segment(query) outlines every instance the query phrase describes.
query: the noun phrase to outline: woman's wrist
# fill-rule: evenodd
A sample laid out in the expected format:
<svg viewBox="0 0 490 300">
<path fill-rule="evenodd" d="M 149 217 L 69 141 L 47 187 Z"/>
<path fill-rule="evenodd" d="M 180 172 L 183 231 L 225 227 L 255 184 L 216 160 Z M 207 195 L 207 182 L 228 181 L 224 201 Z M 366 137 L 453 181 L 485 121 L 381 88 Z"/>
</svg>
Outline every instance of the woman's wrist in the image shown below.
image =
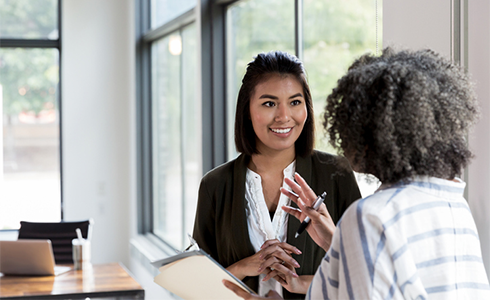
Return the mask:
<svg viewBox="0 0 490 300">
<path fill-rule="evenodd" d="M 296 293 L 302 294 L 306 294 L 312 281 L 314 276 L 312 275 L 300 275 L 299 277 L 299 281 L 298 290 Z"/>
<path fill-rule="evenodd" d="M 330 248 L 331 242 L 329 243 L 324 243 L 324 244 L 320 246 L 325 252 L 328 252 L 329 248 Z"/>
<path fill-rule="evenodd" d="M 247 276 L 240 272 L 239 262 L 236 262 L 225 269 L 228 271 L 232 274 L 237 278 L 240 280 L 242 280 Z"/>
</svg>

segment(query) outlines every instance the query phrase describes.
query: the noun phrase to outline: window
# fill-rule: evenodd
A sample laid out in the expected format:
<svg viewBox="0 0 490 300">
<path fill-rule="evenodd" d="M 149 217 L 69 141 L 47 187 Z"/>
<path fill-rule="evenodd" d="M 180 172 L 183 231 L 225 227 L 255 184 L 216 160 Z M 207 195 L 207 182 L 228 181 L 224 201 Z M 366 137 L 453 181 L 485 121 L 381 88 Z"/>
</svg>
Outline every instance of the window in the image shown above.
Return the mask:
<svg viewBox="0 0 490 300">
<path fill-rule="evenodd" d="M 0 0 L 0 119 L 4 128 L 0 133 L 0 210 L 0 229 L 18 229 L 21 220 L 36 221 L 60 221 L 62 217 L 60 171 L 60 142 L 59 85 L 60 39 L 59 35 L 60 5 L 59 0 Z"/>
<path fill-rule="evenodd" d="M 147 109 L 140 114 L 141 120 L 150 120 L 146 129 L 149 138 L 143 142 L 152 146 L 141 151 L 141 155 L 148 158 L 147 163 L 140 166 L 141 172 L 148 175 L 151 185 L 146 187 L 140 186 L 147 210 L 140 218 L 151 220 L 144 225 L 141 232 L 151 232 L 173 248 L 182 250 L 188 242 L 187 233 L 192 233 L 199 183 L 202 176 L 201 149 L 201 110 L 196 91 L 197 75 L 197 49 L 196 26 L 194 20 L 194 11 L 195 1 L 152 1 L 150 5 L 152 29 L 148 28 L 143 34 L 143 48 L 147 50 L 148 59 L 140 62 L 140 67 L 148 69 L 148 80 L 141 82 L 141 88 L 152 91 L 146 97 L 144 91 L 140 100 L 142 106 L 147 105 Z M 152 193 L 146 193 L 145 188 L 149 188 Z"/>
<path fill-rule="evenodd" d="M 381 0 L 366 1 L 362 0 L 338 1 L 332 0 L 324 1 L 304 0 L 303 11 L 303 61 L 308 74 L 308 78 L 312 95 L 315 114 L 317 135 L 316 142 L 316 148 L 332 153 L 333 149 L 328 143 L 322 123 L 325 100 L 335 86 L 339 78 L 343 76 L 354 59 L 368 52 L 375 54 L 381 50 L 377 47 L 382 44 L 381 35 L 378 31 L 378 24 L 382 24 L 381 15 Z M 372 194 L 380 184 L 375 177 L 369 175 L 356 173 L 357 181 L 363 197 Z"/>
<path fill-rule="evenodd" d="M 233 130 L 236 97 L 247 63 L 259 52 L 278 49 L 294 53 L 300 52 L 309 74 L 317 117 L 322 112 L 324 99 L 337 80 L 346 70 L 353 58 L 367 51 L 376 51 L 376 0 L 325 1 L 241 0 L 201 0 L 197 7 L 195 1 L 138 0 L 137 86 L 138 102 L 138 157 L 139 233 L 156 236 L 174 249 L 181 249 L 187 246 L 187 233 L 192 233 L 199 184 L 203 173 L 235 157 Z M 319 131 L 317 145 L 322 149 L 329 150 L 322 141 L 323 133 Z"/>
<path fill-rule="evenodd" d="M 376 53 L 378 44 L 381 45 L 381 38 L 378 33 L 377 23 L 381 24 L 381 0 L 375 1 L 355 0 L 345 1 L 327 0 L 323 1 L 305 0 L 301 1 L 261 0 L 242 0 L 228 7 L 227 12 L 226 42 L 227 56 L 227 134 L 228 159 L 234 158 L 237 154 L 235 149 L 233 136 L 235 105 L 238 92 L 247 64 L 257 53 L 280 50 L 295 54 L 303 61 L 307 72 L 314 106 L 317 134 L 315 148 L 328 152 L 333 152 L 326 139 L 322 124 L 322 117 L 326 98 L 338 80 L 347 70 L 353 59 L 367 52 Z M 361 192 L 365 195 L 372 193 L 379 184 L 375 181 L 366 181 L 364 175 L 357 174 Z"/>
<path fill-rule="evenodd" d="M 157 28 L 165 24 L 167 24 L 172 20 L 192 9 L 196 6 L 196 0 L 181 0 L 177 1 L 173 0 L 151 0 L 151 28 Z"/>
<path fill-rule="evenodd" d="M 294 53 L 295 45 L 294 25 L 295 11 L 294 1 L 272 0 L 245 0 L 229 6 L 227 13 L 226 40 L 227 50 L 227 122 L 228 134 L 227 138 L 228 160 L 237 156 L 234 141 L 234 124 L 236 101 L 241 82 L 247 65 L 257 53 L 278 50 Z"/>
<path fill-rule="evenodd" d="M 201 175 L 200 165 L 201 153 L 195 149 L 199 149 L 199 113 L 195 90 L 195 78 L 196 70 L 195 25 L 191 24 L 183 28 L 181 32 L 174 32 L 153 43 L 152 48 L 152 117 L 153 197 L 153 232 L 176 248 L 181 248 L 186 240 L 185 234 L 192 231 L 192 224 L 194 216 L 197 190 Z"/>
</svg>

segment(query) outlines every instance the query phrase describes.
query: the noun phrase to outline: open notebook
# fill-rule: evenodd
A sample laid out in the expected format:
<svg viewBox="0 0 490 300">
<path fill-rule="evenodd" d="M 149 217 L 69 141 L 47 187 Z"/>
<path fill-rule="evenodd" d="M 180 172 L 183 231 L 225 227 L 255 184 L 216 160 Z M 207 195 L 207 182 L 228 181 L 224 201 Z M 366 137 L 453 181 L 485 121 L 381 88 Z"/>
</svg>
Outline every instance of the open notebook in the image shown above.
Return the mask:
<svg viewBox="0 0 490 300">
<path fill-rule="evenodd" d="M 55 262 L 51 242 L 50 240 L 28 239 L 21 239 L 13 241 L 0 241 L 0 272 L 6 275 L 58 275 L 72 269 L 70 267 L 60 266 L 55 266 Z"/>
<path fill-rule="evenodd" d="M 202 250 L 195 250 L 193 251 L 183 252 L 171 257 L 153 262 L 151 263 L 160 270 L 160 274 L 154 278 L 154 282 L 180 297 L 184 299 L 241 299 L 223 285 L 222 280 L 226 279 L 238 285 L 248 292 L 253 293 L 251 289 L 230 273 L 206 253 Z"/>
</svg>

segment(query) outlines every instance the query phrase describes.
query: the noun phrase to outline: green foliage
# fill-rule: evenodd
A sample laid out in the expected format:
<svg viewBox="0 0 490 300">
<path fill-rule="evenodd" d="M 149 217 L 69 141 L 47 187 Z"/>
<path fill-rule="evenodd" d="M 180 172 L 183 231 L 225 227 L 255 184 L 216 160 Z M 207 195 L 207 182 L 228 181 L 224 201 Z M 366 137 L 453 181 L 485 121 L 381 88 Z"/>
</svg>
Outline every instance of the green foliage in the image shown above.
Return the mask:
<svg viewBox="0 0 490 300">
<path fill-rule="evenodd" d="M 59 78 L 59 53 L 57 49 L 32 48 L 0 48 L 0 83 L 2 87 L 3 113 L 14 115 L 24 111 L 33 111 L 37 113 L 47 106 L 52 107 L 56 106 L 56 95 Z M 5 38 L 32 39 L 58 39 L 57 20 L 57 0 L 0 0 L 0 37 Z"/>
<path fill-rule="evenodd" d="M 303 60 L 308 74 L 308 78 L 312 94 L 315 111 L 317 133 L 316 148 L 330 152 L 334 151 L 324 138 L 325 134 L 322 123 L 325 100 L 335 86 L 338 79 L 343 76 L 354 59 L 367 52 L 376 53 L 376 0 L 326 0 L 320 1 L 304 0 L 304 55 Z M 381 0 L 378 0 L 378 24 L 382 24 L 381 15 Z M 378 31 L 378 45 L 381 45 L 380 33 Z"/>
<path fill-rule="evenodd" d="M 345 72 L 354 59 L 367 52 L 376 52 L 376 1 L 378 14 L 378 45 L 382 45 L 381 39 L 382 9 L 382 0 L 303 0 L 303 61 L 308 74 L 308 79 L 312 93 L 315 111 L 317 135 L 316 148 L 333 152 L 324 138 L 322 119 L 326 96 L 331 92 L 337 81 Z M 258 53 L 273 50 L 287 51 L 294 54 L 294 10 L 295 0 L 243 0 L 232 6 L 228 11 L 228 34 L 227 39 L 228 71 L 231 76 L 228 88 L 235 94 L 235 98 L 229 99 L 229 103 L 234 103 L 247 64 Z"/>
<path fill-rule="evenodd" d="M 58 38 L 57 27 L 57 0 L 0 0 L 0 36 L 3 38 L 24 38 L 31 39 L 35 38 L 39 39 L 48 38 Z"/>
<path fill-rule="evenodd" d="M 228 19 L 229 33 L 227 37 L 228 41 L 227 43 L 228 47 L 227 52 L 230 56 L 228 61 L 231 61 L 229 72 L 235 75 L 234 80 L 234 89 L 240 86 L 247 64 L 259 53 L 274 50 L 286 51 L 294 54 L 294 1 L 274 0 L 251 0 L 239 2 L 228 10 Z"/>
<path fill-rule="evenodd" d="M 4 113 L 12 115 L 20 113 L 22 111 L 33 111 L 36 113 L 40 112 L 45 107 L 47 103 L 51 103 L 51 106 L 56 106 L 56 95 L 59 78 L 58 53 L 58 49 L 46 49 L 0 48 L 0 83 L 3 89 L 3 109 Z"/>
</svg>

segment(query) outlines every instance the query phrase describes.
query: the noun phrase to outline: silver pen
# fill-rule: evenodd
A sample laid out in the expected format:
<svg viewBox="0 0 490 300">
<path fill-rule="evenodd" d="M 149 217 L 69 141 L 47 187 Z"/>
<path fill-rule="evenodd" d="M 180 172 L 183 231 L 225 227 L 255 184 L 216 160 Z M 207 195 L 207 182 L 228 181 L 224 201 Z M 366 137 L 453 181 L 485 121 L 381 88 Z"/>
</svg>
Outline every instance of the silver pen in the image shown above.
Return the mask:
<svg viewBox="0 0 490 300">
<path fill-rule="evenodd" d="M 324 192 L 319 196 L 318 196 L 313 205 L 313 208 L 314 210 L 318 210 L 320 206 L 323 202 L 324 201 L 327 194 L 328 193 Z M 296 238 L 305 230 L 308 225 L 310 221 L 310 218 L 307 216 L 301 224 L 296 234 L 295 233 L 295 238 Z"/>
</svg>

